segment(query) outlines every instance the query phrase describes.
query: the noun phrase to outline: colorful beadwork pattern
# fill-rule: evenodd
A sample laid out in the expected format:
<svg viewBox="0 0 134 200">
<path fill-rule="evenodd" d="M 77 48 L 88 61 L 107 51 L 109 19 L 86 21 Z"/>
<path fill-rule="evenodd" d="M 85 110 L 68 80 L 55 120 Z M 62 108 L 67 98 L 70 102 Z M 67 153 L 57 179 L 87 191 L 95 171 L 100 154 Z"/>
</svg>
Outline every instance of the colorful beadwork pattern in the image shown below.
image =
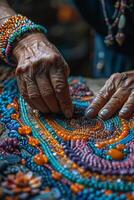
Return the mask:
<svg viewBox="0 0 134 200">
<path fill-rule="evenodd" d="M 12 73 L 8 71 L 7 80 L 2 81 L 0 92 L 1 92 L 0 101 L 0 125 L 1 129 L 0 134 L 0 199 L 4 200 L 20 200 L 24 199 L 33 200 L 53 200 L 57 199 L 72 200 L 133 200 L 134 198 L 134 117 L 129 120 L 120 119 L 117 115 L 107 121 L 103 121 L 99 118 L 93 119 L 87 119 L 84 115 L 84 111 L 93 97 L 92 93 L 88 88 L 85 81 L 81 78 L 69 78 L 70 90 L 75 110 L 73 119 L 65 119 L 62 114 L 56 115 L 45 115 L 36 111 L 32 111 L 24 100 L 19 94 L 16 82 Z"/>
</svg>

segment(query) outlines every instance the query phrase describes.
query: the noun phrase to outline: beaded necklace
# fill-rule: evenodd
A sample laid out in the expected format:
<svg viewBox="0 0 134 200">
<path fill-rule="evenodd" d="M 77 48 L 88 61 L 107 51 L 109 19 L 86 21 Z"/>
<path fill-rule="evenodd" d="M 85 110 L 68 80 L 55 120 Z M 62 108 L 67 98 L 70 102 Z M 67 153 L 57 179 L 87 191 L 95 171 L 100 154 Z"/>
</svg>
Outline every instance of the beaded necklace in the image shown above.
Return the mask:
<svg viewBox="0 0 134 200">
<path fill-rule="evenodd" d="M 102 7 L 104 17 L 106 25 L 107 25 L 108 31 L 108 35 L 106 36 L 104 41 L 107 46 L 110 46 L 114 44 L 114 40 L 115 39 L 119 46 L 120 44 L 120 47 L 123 43 L 125 39 L 125 34 L 124 36 L 123 30 L 125 26 L 126 23 L 125 10 L 127 6 L 127 0 L 118 0 L 115 5 L 115 10 L 114 14 L 112 18 L 113 18 L 113 23 L 110 23 L 110 20 L 109 20 L 106 8 L 106 5 L 105 0 L 100 0 Z M 116 38 L 114 38 L 113 33 L 113 28 L 114 28 L 117 27 L 118 29 L 117 33 L 115 37 Z"/>
</svg>

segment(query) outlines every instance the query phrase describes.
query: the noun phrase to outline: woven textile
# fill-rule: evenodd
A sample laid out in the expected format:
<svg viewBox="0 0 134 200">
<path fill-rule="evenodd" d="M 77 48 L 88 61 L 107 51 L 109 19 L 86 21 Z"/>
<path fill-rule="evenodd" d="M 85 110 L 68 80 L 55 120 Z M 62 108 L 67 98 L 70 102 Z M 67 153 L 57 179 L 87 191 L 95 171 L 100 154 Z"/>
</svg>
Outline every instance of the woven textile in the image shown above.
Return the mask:
<svg viewBox="0 0 134 200">
<path fill-rule="evenodd" d="M 30 108 L 24 100 L 19 94 L 16 81 L 12 73 L 8 68 L 1 72 L 0 99 L 0 199 L 13 200 L 27 199 L 30 200 L 53 200 L 57 199 L 66 200 L 101 200 L 105 199 L 110 200 L 123 200 L 127 199 L 132 200 L 134 199 L 134 124 L 134 117 L 129 120 L 120 119 L 117 115 L 107 121 L 103 121 L 99 118 L 91 119 L 84 117 L 84 112 L 89 103 L 93 99 L 92 93 L 88 88 L 83 78 L 70 78 L 69 81 L 71 94 L 74 106 L 74 115 L 72 119 L 65 119 L 62 114 L 56 115 L 47 115 L 33 111 Z"/>
</svg>

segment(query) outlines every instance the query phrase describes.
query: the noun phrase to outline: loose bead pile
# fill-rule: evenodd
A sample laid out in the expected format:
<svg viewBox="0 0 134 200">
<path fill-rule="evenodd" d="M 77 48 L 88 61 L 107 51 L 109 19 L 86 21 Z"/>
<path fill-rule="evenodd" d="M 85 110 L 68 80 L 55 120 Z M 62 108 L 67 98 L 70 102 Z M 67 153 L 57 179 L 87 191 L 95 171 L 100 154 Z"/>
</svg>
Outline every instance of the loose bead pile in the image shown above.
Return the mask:
<svg viewBox="0 0 134 200">
<path fill-rule="evenodd" d="M 14 45 L 15 41 L 16 42 L 23 36 L 27 33 L 32 32 L 40 32 L 45 33 L 47 32 L 45 28 L 43 26 L 39 25 L 38 25 L 34 23 L 26 17 L 19 14 L 17 15 L 11 16 L 5 23 L 1 25 L 0 30 L 0 55 L 1 59 L 2 59 L 7 63 L 14 66 L 13 62 L 11 58 L 12 52 Z"/>
<path fill-rule="evenodd" d="M 0 121 L 6 128 L 8 135 L 8 139 L 2 139 L 0 143 L 0 160 L 11 154 L 14 156 L 14 160 L 20 157 L 21 165 L 25 168 L 29 168 L 33 173 L 30 180 L 27 172 L 23 179 L 23 174 L 21 173 L 21 178 L 25 183 L 25 177 L 29 189 L 29 193 L 31 196 L 31 184 L 33 183 L 38 189 L 36 194 L 41 195 L 42 187 L 44 192 L 42 199 L 49 199 L 48 196 L 51 190 L 52 199 L 83 200 L 101 200 L 106 199 L 119 200 L 134 199 L 133 190 L 134 192 L 134 119 L 133 117 L 129 120 L 120 119 L 117 115 L 109 120 L 103 121 L 99 118 L 94 119 L 92 120 L 84 117 L 84 111 L 93 97 L 91 92 L 87 89 L 85 81 L 81 78 L 77 79 L 71 78 L 69 80 L 71 93 L 75 109 L 73 119 L 66 119 L 60 115 L 46 115 L 42 113 L 35 112 L 31 112 L 29 107 L 22 97 L 19 95 L 16 84 L 16 80 L 11 79 L 3 82 L 3 90 L 0 97 L 0 104 L 1 116 Z M 19 194 L 27 191 L 23 185 L 24 189 L 21 189 L 17 181 L 20 177 L 17 175 L 10 176 L 17 180 L 12 182 L 18 188 Z M 10 189 L 8 186 L 9 177 L 8 176 L 2 185 Z M 33 176 L 39 176 L 41 179 L 35 177 L 33 182 Z M 55 195 L 54 197 L 53 190 L 55 190 Z M 16 191 L 15 189 L 14 195 L 16 195 Z"/>
</svg>

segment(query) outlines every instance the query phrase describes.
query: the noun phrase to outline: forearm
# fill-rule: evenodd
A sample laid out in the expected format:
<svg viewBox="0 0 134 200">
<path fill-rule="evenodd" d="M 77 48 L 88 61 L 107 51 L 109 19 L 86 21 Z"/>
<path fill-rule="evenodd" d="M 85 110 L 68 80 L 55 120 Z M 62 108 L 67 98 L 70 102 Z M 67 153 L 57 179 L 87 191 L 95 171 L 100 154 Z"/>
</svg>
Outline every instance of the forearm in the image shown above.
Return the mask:
<svg viewBox="0 0 134 200">
<path fill-rule="evenodd" d="M 4 23 L 9 17 L 16 14 L 14 10 L 9 7 L 11 6 L 9 6 L 7 1 L 5 0 L 0 0 L 0 25 Z"/>
</svg>

